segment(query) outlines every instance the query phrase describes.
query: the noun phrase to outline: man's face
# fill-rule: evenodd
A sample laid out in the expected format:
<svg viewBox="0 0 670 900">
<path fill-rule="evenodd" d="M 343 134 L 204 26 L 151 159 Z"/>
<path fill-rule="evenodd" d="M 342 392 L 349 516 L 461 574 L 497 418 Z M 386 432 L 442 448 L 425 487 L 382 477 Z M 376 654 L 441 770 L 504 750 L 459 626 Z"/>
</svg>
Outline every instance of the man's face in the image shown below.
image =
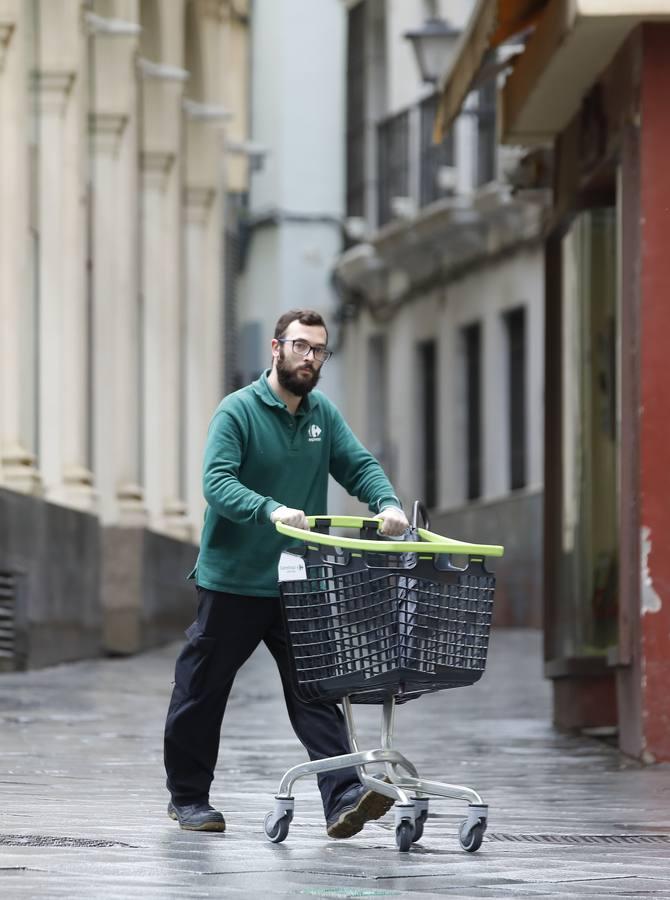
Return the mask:
<svg viewBox="0 0 670 900">
<path fill-rule="evenodd" d="M 291 340 L 302 340 L 314 347 L 325 347 L 327 338 L 326 331 L 323 327 L 302 325 L 299 321 L 292 321 L 286 331 L 281 342 L 273 339 L 272 344 L 272 351 L 279 383 L 284 389 L 297 396 L 304 397 L 318 384 L 322 363 L 315 359 L 311 350 L 306 357 L 294 352 Z"/>
</svg>

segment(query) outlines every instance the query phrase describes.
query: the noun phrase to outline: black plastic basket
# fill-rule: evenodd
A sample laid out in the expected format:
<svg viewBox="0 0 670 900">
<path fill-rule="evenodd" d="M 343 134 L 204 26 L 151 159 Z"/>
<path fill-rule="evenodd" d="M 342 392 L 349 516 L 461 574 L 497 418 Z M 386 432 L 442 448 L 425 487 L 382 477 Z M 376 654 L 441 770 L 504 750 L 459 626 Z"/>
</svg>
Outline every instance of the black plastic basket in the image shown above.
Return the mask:
<svg viewBox="0 0 670 900">
<path fill-rule="evenodd" d="M 356 552 L 306 544 L 291 551 L 305 563 L 305 579 L 280 582 L 280 595 L 293 664 L 294 688 L 304 700 L 338 699 L 348 694 L 354 703 L 379 703 L 391 692 L 399 702 L 427 692 L 473 684 L 482 676 L 486 663 L 496 577 L 485 568 L 483 556 L 469 556 L 463 569 L 452 564 L 450 555 L 430 553 L 430 544 L 405 544 L 405 553 Z"/>
</svg>

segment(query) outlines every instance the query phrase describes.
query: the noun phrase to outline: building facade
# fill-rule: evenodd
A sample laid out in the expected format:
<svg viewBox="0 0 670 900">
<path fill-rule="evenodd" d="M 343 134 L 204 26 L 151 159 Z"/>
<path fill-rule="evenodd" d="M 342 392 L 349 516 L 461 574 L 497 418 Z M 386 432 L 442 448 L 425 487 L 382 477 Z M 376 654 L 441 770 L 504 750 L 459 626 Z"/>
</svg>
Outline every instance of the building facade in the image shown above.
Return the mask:
<svg viewBox="0 0 670 900">
<path fill-rule="evenodd" d="M 343 212 L 344 172 L 342 140 L 344 103 L 342 69 L 345 35 L 345 17 L 339 0 L 321 0 L 317 3 L 300 0 L 255 0 L 252 27 L 252 129 L 259 156 L 250 180 L 249 206 L 243 229 L 244 245 L 238 286 L 240 314 L 238 384 L 248 383 L 270 364 L 270 344 L 276 319 L 289 308 L 304 307 L 318 309 L 331 324 L 331 343 L 338 341 L 333 317 L 337 298 L 331 283 L 331 267 L 341 248 Z M 340 368 L 336 355 L 323 370 L 323 385 L 334 402 L 340 402 Z"/>
<path fill-rule="evenodd" d="M 478 6 L 458 56 L 442 87 L 441 118 L 445 126 L 460 108 L 466 89 L 488 58 L 510 38 L 518 42 L 517 52 L 499 97 L 502 140 L 527 147 L 530 158 L 548 150 L 553 154 L 553 196 L 544 249 L 546 376 L 544 594 L 545 674 L 553 680 L 555 722 L 567 728 L 617 728 L 621 749 L 647 762 L 670 760 L 670 569 L 665 549 L 670 533 L 670 484 L 666 462 L 670 451 L 670 394 L 665 336 L 670 322 L 670 266 L 666 250 L 670 185 L 666 161 L 670 130 L 667 107 L 670 76 L 670 4 L 619 0 L 611 3 L 550 1 L 535 3 L 483 1 Z"/>
<path fill-rule="evenodd" d="M 0 215 L 0 568 L 3 577 L 1 654 L 7 666 L 38 665 L 91 653 L 98 647 L 124 653 L 168 637 L 193 612 L 181 586 L 204 510 L 198 475 L 208 420 L 224 390 L 224 247 L 230 199 L 246 194 L 248 4 L 243 0 L 4 0 L 0 5 L 0 178 L 4 198 Z"/>
<path fill-rule="evenodd" d="M 468 3 L 409 0 L 361 0 L 347 3 L 347 169 L 345 225 L 347 244 L 334 269 L 341 302 L 346 410 L 354 429 L 381 459 L 406 505 L 418 497 L 427 504 L 434 529 L 459 539 L 505 544 L 505 559 L 496 562 L 498 584 L 495 623 L 540 626 L 543 427 L 543 265 L 541 239 L 545 194 L 536 191 L 532 199 L 515 194 L 508 179 L 518 155 L 498 148 L 496 138 L 495 81 L 469 93 L 466 105 L 438 144 L 433 139 L 438 98 L 434 85 L 423 85 L 405 33 L 420 26 L 426 17 L 442 17 L 462 33 L 472 7 Z"/>
</svg>

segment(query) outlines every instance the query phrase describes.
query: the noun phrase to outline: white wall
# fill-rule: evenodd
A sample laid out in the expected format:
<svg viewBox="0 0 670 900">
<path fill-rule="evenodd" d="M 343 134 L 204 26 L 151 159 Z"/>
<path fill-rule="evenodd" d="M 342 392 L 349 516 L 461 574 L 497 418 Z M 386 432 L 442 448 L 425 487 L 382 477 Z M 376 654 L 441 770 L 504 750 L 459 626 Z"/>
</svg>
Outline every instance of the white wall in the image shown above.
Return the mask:
<svg viewBox="0 0 670 900">
<path fill-rule="evenodd" d="M 329 281 L 333 264 L 341 248 L 340 224 L 343 213 L 344 181 L 344 84 L 346 11 L 338 0 L 256 0 L 252 25 L 252 139 L 270 150 L 261 171 L 251 175 L 250 209 L 252 217 L 274 210 L 279 222 L 254 229 L 245 271 L 240 283 L 239 324 L 253 319 L 262 322 L 263 341 L 268 350 L 274 324 L 280 313 L 294 306 L 314 307 L 330 319 L 336 301 Z M 337 359 L 328 363 L 328 392 L 337 403 Z"/>
<path fill-rule="evenodd" d="M 526 428 L 527 490 L 538 488 L 543 478 L 543 349 L 544 343 L 543 254 L 541 248 L 526 250 L 489 265 L 482 264 L 477 271 L 406 305 L 389 323 L 376 323 L 366 312 L 347 328 L 344 357 L 347 379 L 347 415 L 364 442 L 369 439 L 367 428 L 366 392 L 355 387 L 366 383 L 366 348 L 369 334 L 385 333 L 389 344 L 388 380 L 390 395 L 389 435 L 395 451 L 394 484 L 406 504 L 422 494 L 421 449 L 421 409 L 419 401 L 419 375 L 415 365 L 416 343 L 434 338 L 438 341 L 438 398 L 439 508 L 454 509 L 466 503 L 465 429 L 465 407 L 461 329 L 472 322 L 482 322 L 482 396 L 483 422 L 482 501 L 502 497 L 509 493 L 509 441 L 507 375 L 507 338 L 504 321 L 504 313 L 523 305 L 526 311 Z"/>
</svg>

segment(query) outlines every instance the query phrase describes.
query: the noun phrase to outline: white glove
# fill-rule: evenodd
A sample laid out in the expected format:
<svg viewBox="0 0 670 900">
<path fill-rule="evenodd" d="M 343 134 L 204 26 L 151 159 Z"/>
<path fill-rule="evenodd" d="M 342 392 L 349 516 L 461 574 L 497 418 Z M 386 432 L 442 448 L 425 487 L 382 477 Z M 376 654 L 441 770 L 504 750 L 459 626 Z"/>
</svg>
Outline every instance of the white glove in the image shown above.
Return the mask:
<svg viewBox="0 0 670 900">
<path fill-rule="evenodd" d="M 380 521 L 381 525 L 379 529 L 380 533 L 389 536 L 401 536 L 409 527 L 409 523 L 404 513 L 400 508 L 389 506 L 373 518 Z"/>
<path fill-rule="evenodd" d="M 308 529 L 309 525 L 304 511 L 283 506 L 280 506 L 272 512 L 270 518 L 272 523 L 280 522 L 293 527 L 304 529 Z"/>
</svg>

